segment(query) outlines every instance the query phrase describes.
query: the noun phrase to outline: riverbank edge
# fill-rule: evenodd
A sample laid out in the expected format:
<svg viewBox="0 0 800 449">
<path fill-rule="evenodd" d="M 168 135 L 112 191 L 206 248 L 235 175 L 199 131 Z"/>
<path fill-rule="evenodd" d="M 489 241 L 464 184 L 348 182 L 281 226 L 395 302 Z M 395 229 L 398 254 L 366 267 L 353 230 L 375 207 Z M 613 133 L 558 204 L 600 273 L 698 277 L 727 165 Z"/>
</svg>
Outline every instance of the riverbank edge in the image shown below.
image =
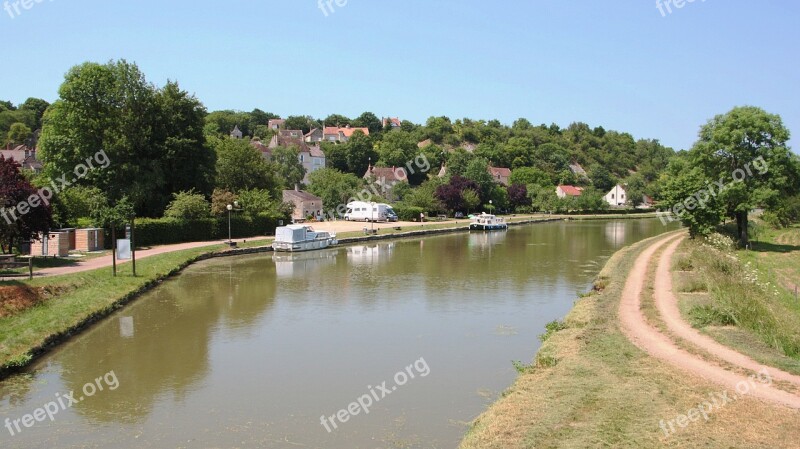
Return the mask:
<svg viewBox="0 0 800 449">
<path fill-rule="evenodd" d="M 522 386 L 523 377 L 533 374 L 539 374 L 537 381 L 537 389 L 546 390 L 559 387 L 554 379 L 547 375 L 551 367 L 558 363 L 557 354 L 572 353 L 571 357 L 583 358 L 580 354 L 575 352 L 573 346 L 585 337 L 582 331 L 588 324 L 599 319 L 601 310 L 592 303 L 596 301 L 610 301 L 618 303 L 620 299 L 615 293 L 613 298 L 604 297 L 605 291 L 611 287 L 621 294 L 621 290 L 629 275 L 629 268 L 620 273 L 619 269 L 632 264 L 633 259 L 655 242 L 679 231 L 668 231 L 621 248 L 611 256 L 593 281 L 593 288 L 587 293 L 576 298 L 572 308 L 560 322 L 564 323 L 569 332 L 558 331 L 544 341 L 534 355 L 532 362 L 525 372 L 521 372 L 507 389 L 476 418 L 471 423 L 459 445 L 459 449 L 471 449 L 484 438 L 484 434 L 492 434 L 496 427 L 502 427 L 503 414 L 496 412 L 503 407 L 509 407 L 508 402 L 515 404 L 510 407 L 524 407 L 523 403 L 533 395 L 529 389 Z M 527 430 L 534 427 L 535 422 L 530 422 L 523 430 L 515 429 L 514 433 L 528 434 Z M 619 317 L 612 317 L 616 322 Z M 553 385 L 547 385 L 549 380 Z"/>
<path fill-rule="evenodd" d="M 17 364 L 6 363 L 0 367 L 0 381 L 4 380 L 27 369 L 48 353 L 88 330 L 94 325 L 117 312 L 169 279 L 179 274 L 184 270 L 194 264 L 207 260 L 218 258 L 240 256 L 273 252 L 272 246 L 266 246 L 237 249 L 227 249 L 220 251 L 218 247 L 209 247 L 207 252 L 191 258 L 177 265 L 165 274 L 149 280 L 140 287 L 126 294 L 102 308 L 98 310 L 87 311 L 84 317 L 80 319 L 76 325 L 52 333 L 43 339 L 42 344 L 28 349 L 27 354 L 29 358 L 25 363 Z M 339 245 L 348 245 L 357 243 L 388 240 L 399 240 L 409 238 L 450 234 L 469 231 L 469 225 L 441 229 L 419 230 L 407 232 L 397 232 L 368 236 L 344 238 L 339 241 Z M 508 223 L 510 227 L 568 220 L 574 219 L 569 216 L 553 216 L 555 217 L 535 218 Z M 581 219 L 589 220 L 610 219 L 622 219 L 618 217 L 595 216 L 582 216 Z M 636 215 L 630 218 L 652 218 L 652 216 Z"/>
</svg>

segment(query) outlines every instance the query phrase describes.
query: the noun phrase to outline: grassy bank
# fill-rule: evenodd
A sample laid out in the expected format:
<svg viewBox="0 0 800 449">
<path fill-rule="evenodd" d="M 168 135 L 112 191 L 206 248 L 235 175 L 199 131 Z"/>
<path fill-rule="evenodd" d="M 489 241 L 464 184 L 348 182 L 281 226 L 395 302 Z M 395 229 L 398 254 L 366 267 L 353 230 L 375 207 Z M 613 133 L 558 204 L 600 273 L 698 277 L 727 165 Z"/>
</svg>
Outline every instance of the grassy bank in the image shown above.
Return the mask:
<svg viewBox="0 0 800 449">
<path fill-rule="evenodd" d="M 650 239 L 618 252 L 610 259 L 596 281 L 597 290 L 577 301 L 560 330 L 549 335 L 531 365 L 525 368 L 516 381 L 493 406 L 476 420 L 461 444 L 461 449 L 565 448 L 612 447 L 617 448 L 792 447 L 794 435 L 800 428 L 797 412 L 772 406 L 747 398 L 740 399 L 714 411 L 709 420 L 696 422 L 668 436 L 658 425 L 661 420 L 671 420 L 695 407 L 720 389 L 716 386 L 687 375 L 648 356 L 629 342 L 619 329 L 617 312 L 625 279 L 635 259 L 654 239 Z M 652 294 L 651 284 L 645 288 L 645 297 Z"/>
<path fill-rule="evenodd" d="M 707 242 L 684 242 L 674 262 L 674 269 L 681 310 L 686 320 L 706 334 L 762 363 L 800 375 L 800 301 L 794 293 L 800 274 L 800 226 L 777 231 L 761 227 L 758 241 L 753 243 L 752 250 L 734 250 L 731 240 L 717 235 Z"/>
</svg>

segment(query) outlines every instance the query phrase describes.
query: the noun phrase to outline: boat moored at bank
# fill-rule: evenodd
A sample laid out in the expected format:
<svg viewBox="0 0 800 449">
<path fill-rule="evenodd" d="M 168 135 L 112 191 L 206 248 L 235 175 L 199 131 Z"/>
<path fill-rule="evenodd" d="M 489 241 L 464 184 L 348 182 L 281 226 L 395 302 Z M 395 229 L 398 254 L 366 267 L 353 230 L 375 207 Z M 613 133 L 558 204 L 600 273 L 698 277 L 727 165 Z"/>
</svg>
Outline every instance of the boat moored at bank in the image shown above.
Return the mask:
<svg viewBox="0 0 800 449">
<path fill-rule="evenodd" d="M 483 231 L 498 230 L 508 230 L 508 225 L 503 218 L 500 218 L 490 214 L 482 213 L 481 215 L 475 216 L 473 220 L 470 224 L 470 230 L 479 230 Z"/>
<path fill-rule="evenodd" d="M 297 252 L 323 249 L 337 244 L 336 234 L 325 231 L 315 231 L 310 225 L 290 225 L 276 228 L 276 233 L 275 240 L 272 245 L 273 250 L 277 252 Z"/>
</svg>

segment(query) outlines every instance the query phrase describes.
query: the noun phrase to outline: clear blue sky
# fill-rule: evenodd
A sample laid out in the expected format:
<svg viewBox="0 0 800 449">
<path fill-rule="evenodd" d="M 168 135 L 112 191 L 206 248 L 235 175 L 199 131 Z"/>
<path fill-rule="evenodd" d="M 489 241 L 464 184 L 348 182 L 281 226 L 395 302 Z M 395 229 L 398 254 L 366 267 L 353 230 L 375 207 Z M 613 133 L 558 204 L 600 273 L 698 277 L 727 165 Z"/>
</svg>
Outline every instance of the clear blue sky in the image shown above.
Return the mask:
<svg viewBox="0 0 800 449">
<path fill-rule="evenodd" d="M 170 78 L 203 101 L 209 110 L 258 108 L 283 115 L 307 114 L 319 117 L 338 112 L 353 117 L 368 109 L 380 116 L 399 116 L 419 123 L 433 115 L 501 120 L 509 124 L 521 116 L 537 124 L 554 122 L 564 126 L 576 120 L 632 133 L 636 137 L 656 138 L 677 149 L 691 147 L 701 123 L 738 105 L 755 105 L 782 116 L 790 130 L 800 134 L 800 71 L 800 3 L 792 1 L 697 0 L 663 17 L 653 0 L 532 0 L 528 1 L 414 0 L 395 1 L 353 0 L 325 16 L 315 0 L 168 0 L 44 0 L 12 19 L 6 10 L 0 10 L 0 22 L 5 68 L 0 75 L 1 98 L 17 103 L 32 95 L 54 101 L 65 72 L 76 63 L 124 58 L 137 63 L 151 82 L 161 86 Z"/>
</svg>

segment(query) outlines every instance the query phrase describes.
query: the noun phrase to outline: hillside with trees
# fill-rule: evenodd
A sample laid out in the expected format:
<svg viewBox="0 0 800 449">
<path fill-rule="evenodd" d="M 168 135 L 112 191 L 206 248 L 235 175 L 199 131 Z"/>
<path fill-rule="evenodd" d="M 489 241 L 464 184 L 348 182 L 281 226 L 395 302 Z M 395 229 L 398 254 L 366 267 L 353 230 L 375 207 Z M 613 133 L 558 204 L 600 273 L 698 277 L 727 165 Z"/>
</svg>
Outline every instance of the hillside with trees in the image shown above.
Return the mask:
<svg viewBox="0 0 800 449">
<path fill-rule="evenodd" d="M 577 122 L 563 128 L 555 124 L 534 124 L 522 117 L 508 126 L 496 120 L 457 119 L 430 117 L 422 125 L 399 119 L 384 120 L 371 111 L 352 118 L 337 112 L 323 118 L 288 116 L 281 127 L 305 133 L 328 126 L 366 128 L 369 134 L 357 130 L 343 142 L 320 141 L 327 167 L 310 175 L 305 189 L 331 202 L 344 202 L 369 188 L 364 176 L 369 167 L 407 167 L 407 183 L 400 183 L 389 191 L 372 195 L 373 200 L 393 202 L 401 218 L 484 211 L 521 212 L 601 211 L 610 208 L 603 196 L 616 185 L 625 186 L 628 208 L 638 207 L 645 199 L 671 205 L 748 160 L 762 155 L 771 167 L 768 175 L 752 177 L 708 202 L 708 206 L 679 217 L 696 233 L 707 232 L 727 216 L 738 221 L 741 240 L 747 241 L 747 211 L 759 206 L 767 209 L 766 217 L 777 226 L 798 221 L 799 162 L 786 146 L 789 134 L 778 117 L 755 108 L 739 108 L 713 119 L 701 129 L 698 142 L 690 151 L 677 152 L 654 139 L 638 139 L 628 133 Z M 135 64 L 120 60 L 104 64 L 84 63 L 69 70 L 53 104 L 32 97 L 19 105 L 0 101 L 0 128 L 8 144 L 38 144 L 38 157 L 44 164 L 43 174 L 26 173 L 32 188 L 42 187 L 73 169 L 102 148 L 110 161 L 108 168 L 91 171 L 52 200 L 52 219 L 56 227 L 92 223 L 92 211 L 114 207 L 119 201 L 130 201 L 137 217 L 170 220 L 221 220 L 227 213 L 226 206 L 238 201 L 243 205 L 237 217 L 253 221 L 286 219 L 291 211 L 282 201 L 282 191 L 301 183 L 306 174 L 294 147 L 273 148 L 266 159 L 262 150 L 278 131 L 267 124 L 280 115 L 257 108 L 249 112 L 226 110 L 208 112 L 201 101 L 171 81 L 161 88 L 151 84 Z M 555 193 L 558 185 L 576 186 L 583 194 L 559 199 Z M 501 183 L 491 175 L 490 168 L 510 169 L 508 179 Z M 234 127 L 243 133 L 241 140 L 230 136 Z M 338 204 L 325 204 L 326 210 L 335 210 Z M 42 129 L 37 142 L 30 140 Z"/>
</svg>

